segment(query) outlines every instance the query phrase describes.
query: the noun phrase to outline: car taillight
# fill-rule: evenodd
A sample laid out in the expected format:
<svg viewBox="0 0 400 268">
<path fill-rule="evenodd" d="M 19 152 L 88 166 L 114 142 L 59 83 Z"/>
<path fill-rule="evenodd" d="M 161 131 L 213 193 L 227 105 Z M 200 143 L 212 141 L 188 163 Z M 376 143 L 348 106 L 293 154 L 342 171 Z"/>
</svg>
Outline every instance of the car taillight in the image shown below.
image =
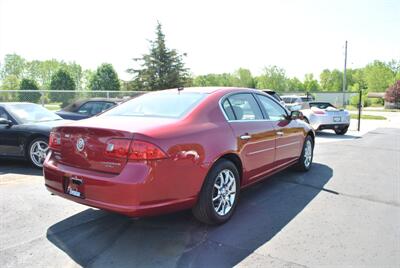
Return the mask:
<svg viewBox="0 0 400 268">
<path fill-rule="evenodd" d="M 321 110 L 314 110 L 314 113 L 317 114 L 325 114 L 325 112 Z"/>
<path fill-rule="evenodd" d="M 107 157 L 126 158 L 130 160 L 154 160 L 166 158 L 167 156 L 160 148 L 153 144 L 148 142 L 140 141 L 135 140 L 131 142 L 130 140 L 122 139 L 111 139 L 107 144 L 105 154 Z"/>
<path fill-rule="evenodd" d="M 61 145 L 61 135 L 59 133 L 55 132 L 51 132 L 50 134 L 49 141 L 49 148 L 52 149 L 56 149 L 60 147 Z"/>
<path fill-rule="evenodd" d="M 106 150 L 105 152 L 105 156 L 113 158 L 127 158 L 129 154 L 129 148 L 131 141 L 132 140 L 122 139 L 111 139 L 107 144 Z"/>
<path fill-rule="evenodd" d="M 142 141 L 136 141 L 134 140 L 131 145 L 130 148 L 129 159 L 132 160 L 153 160 L 166 158 L 167 156 L 160 148 L 153 144 L 148 142 Z"/>
</svg>

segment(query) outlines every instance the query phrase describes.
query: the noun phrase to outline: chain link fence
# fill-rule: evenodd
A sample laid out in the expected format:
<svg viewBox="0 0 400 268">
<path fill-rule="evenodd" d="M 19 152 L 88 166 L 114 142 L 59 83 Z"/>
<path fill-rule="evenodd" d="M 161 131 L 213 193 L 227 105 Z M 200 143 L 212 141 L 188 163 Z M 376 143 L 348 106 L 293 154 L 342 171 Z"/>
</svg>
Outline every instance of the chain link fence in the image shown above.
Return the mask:
<svg viewBox="0 0 400 268">
<path fill-rule="evenodd" d="M 78 100 L 96 98 L 119 99 L 127 99 L 138 96 L 145 93 L 141 91 L 68 91 L 60 90 L 62 91 L 48 90 L 0 90 L 0 102 L 28 102 L 40 104 L 52 110 L 56 110 L 66 106 Z"/>
<path fill-rule="evenodd" d="M 52 110 L 59 109 L 77 100 L 80 100 L 94 98 L 110 98 L 125 99 L 135 97 L 147 92 L 144 91 L 68 91 L 38 90 L 0 90 L 0 102 L 28 102 L 40 104 Z M 329 102 L 338 107 L 342 107 L 349 104 L 358 104 L 358 92 L 314 92 L 307 95 L 313 97 L 315 101 Z M 304 92 L 278 92 L 281 96 L 288 95 L 304 96 L 308 94 Z"/>
<path fill-rule="evenodd" d="M 278 92 L 280 91 L 276 92 L 282 97 L 283 96 L 308 96 L 308 97 L 312 96 L 312 97 L 315 101 L 328 102 L 332 104 L 337 107 L 343 107 L 350 104 L 352 105 L 356 105 L 358 104 L 358 100 L 359 92 L 313 92 L 309 93 L 303 92 Z"/>
</svg>

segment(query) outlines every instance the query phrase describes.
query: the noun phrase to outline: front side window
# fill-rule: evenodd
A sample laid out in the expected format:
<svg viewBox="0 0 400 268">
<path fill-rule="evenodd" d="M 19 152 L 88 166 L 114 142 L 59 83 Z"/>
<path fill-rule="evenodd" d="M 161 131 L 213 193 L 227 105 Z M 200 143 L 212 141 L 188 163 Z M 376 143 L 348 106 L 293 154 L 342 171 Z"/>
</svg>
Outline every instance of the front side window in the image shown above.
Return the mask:
<svg viewBox="0 0 400 268">
<path fill-rule="evenodd" d="M 260 102 L 266 113 L 267 120 L 268 119 L 274 121 L 280 121 L 285 119 L 287 115 L 285 109 L 278 104 L 272 100 L 265 96 L 259 95 L 257 95 Z"/>
<path fill-rule="evenodd" d="M 235 94 L 228 97 L 229 103 L 230 103 L 232 112 L 236 120 L 259 120 L 263 119 L 262 113 L 255 99 L 252 94 L 244 93 L 238 93 L 240 94 Z M 227 110 L 225 110 L 228 117 L 233 116 L 228 114 Z M 223 104 L 225 105 L 226 100 Z"/>
</svg>

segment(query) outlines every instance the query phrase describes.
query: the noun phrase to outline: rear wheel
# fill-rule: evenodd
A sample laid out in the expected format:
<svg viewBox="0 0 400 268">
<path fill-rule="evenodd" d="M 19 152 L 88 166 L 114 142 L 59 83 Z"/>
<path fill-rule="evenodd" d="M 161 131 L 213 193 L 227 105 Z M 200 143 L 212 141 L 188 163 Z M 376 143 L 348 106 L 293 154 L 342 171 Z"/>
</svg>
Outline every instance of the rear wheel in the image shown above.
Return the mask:
<svg viewBox="0 0 400 268">
<path fill-rule="evenodd" d="M 334 130 L 337 135 L 343 135 L 347 133 L 348 129 L 348 127 L 347 127 L 340 129 L 336 129 Z"/>
<path fill-rule="evenodd" d="M 207 176 L 199 196 L 198 201 L 192 211 L 194 215 L 198 220 L 207 224 L 220 224 L 227 221 L 232 216 L 238 200 L 240 189 L 239 173 L 235 165 L 229 160 L 222 159 L 215 164 Z"/>
<path fill-rule="evenodd" d="M 42 168 L 43 167 L 43 163 L 46 157 L 48 150 L 48 139 L 47 139 L 43 137 L 39 137 L 39 138 L 34 139 L 29 145 L 26 153 L 28 158 L 34 167 L 38 168 Z"/>
<path fill-rule="evenodd" d="M 312 137 L 309 135 L 308 135 L 305 140 L 302 151 L 301 155 L 297 164 L 296 163 L 296 168 L 301 171 L 308 171 L 311 167 L 313 158 L 313 154 L 314 144 Z"/>
</svg>

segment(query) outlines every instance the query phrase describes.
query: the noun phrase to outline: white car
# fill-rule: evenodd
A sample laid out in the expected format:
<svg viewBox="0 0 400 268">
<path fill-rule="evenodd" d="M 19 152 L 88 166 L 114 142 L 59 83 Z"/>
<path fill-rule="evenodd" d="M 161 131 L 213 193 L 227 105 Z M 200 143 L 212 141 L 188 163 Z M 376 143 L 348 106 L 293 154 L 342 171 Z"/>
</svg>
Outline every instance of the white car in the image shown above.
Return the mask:
<svg viewBox="0 0 400 268">
<path fill-rule="evenodd" d="M 329 129 L 334 130 L 337 135 L 344 135 L 347 131 L 349 127 L 350 123 L 350 114 L 347 110 L 339 109 L 327 102 L 306 102 L 301 105 L 300 110 L 304 116 L 304 120 L 312 126 L 316 130 L 320 130 Z"/>
<path fill-rule="evenodd" d="M 281 96 L 281 98 L 285 104 L 286 107 L 291 111 L 299 110 L 301 107 L 301 103 L 302 105 L 303 101 L 301 98 L 301 97 L 294 95 L 284 95 L 286 96 Z"/>
</svg>

